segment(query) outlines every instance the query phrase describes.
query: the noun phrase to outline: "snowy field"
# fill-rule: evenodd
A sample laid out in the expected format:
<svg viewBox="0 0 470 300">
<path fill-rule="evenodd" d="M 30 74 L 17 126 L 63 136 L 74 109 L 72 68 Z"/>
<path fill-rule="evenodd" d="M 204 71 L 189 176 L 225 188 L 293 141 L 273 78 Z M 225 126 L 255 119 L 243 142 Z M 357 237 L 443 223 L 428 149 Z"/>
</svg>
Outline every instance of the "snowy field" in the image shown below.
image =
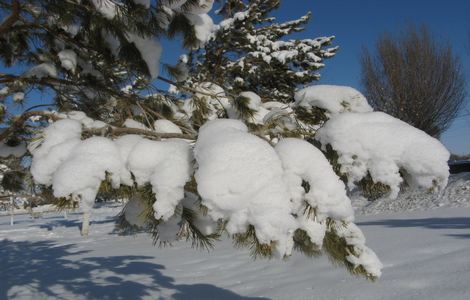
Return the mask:
<svg viewBox="0 0 470 300">
<path fill-rule="evenodd" d="M 369 246 L 376 251 L 384 264 L 383 275 L 378 281 L 373 283 L 347 274 L 343 269 L 332 266 L 325 257 L 310 259 L 297 254 L 286 261 L 251 260 L 246 250 L 234 249 L 228 240 L 222 240 L 212 252 L 193 250 L 185 243 L 176 243 L 173 248 L 160 248 L 152 246 L 151 240 L 144 234 L 133 236 L 119 236 L 114 233 L 114 215 L 119 211 L 118 207 L 102 207 L 97 209 L 93 219 L 90 236 L 86 239 L 79 236 L 79 214 L 69 214 L 68 219 L 57 213 L 46 213 L 42 218 L 32 219 L 27 215 L 15 216 L 16 225 L 10 227 L 8 216 L 0 216 L 0 299 L 290 299 L 470 299 L 470 187 L 469 174 L 461 174 L 452 178 L 448 189 L 439 196 L 404 195 L 413 199 L 411 204 L 405 205 L 406 199 L 400 197 L 395 204 L 387 203 L 378 203 L 357 209 L 363 213 L 357 216 L 357 222 L 367 237 Z"/>
</svg>

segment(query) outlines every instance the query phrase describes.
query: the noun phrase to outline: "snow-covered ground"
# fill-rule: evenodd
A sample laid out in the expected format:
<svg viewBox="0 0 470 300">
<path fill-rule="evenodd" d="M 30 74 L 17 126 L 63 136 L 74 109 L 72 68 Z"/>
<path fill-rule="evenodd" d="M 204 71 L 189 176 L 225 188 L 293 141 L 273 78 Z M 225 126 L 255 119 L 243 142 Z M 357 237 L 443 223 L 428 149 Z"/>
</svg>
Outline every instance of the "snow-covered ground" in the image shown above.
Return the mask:
<svg viewBox="0 0 470 300">
<path fill-rule="evenodd" d="M 356 221 L 367 237 L 369 246 L 376 251 L 384 264 L 383 275 L 376 283 L 349 275 L 343 269 L 332 266 L 326 258 L 309 259 L 300 255 L 295 255 L 286 261 L 251 260 L 246 250 L 234 249 L 229 240 L 223 239 L 212 252 L 191 249 L 185 242 L 175 244 L 172 248 L 153 247 L 148 235 L 120 236 L 114 233 L 114 216 L 120 209 L 116 206 L 99 207 L 94 214 L 89 238 L 80 237 L 78 227 L 80 223 L 78 214 L 69 214 L 67 220 L 59 213 L 44 213 L 42 218 L 32 219 L 27 215 L 15 216 L 15 225 L 11 227 L 9 216 L 0 216 L 0 299 L 256 299 L 470 299 L 470 201 L 469 174 L 461 174 L 452 177 L 449 187 L 440 197 L 426 195 L 410 197 L 411 204 L 404 205 L 406 199 L 402 197 L 396 200 L 398 204 L 379 202 L 363 207 Z"/>
<path fill-rule="evenodd" d="M 407 191 L 400 194 L 397 199 L 382 199 L 379 201 L 370 202 L 362 198 L 353 199 L 353 205 L 355 208 L 357 214 L 363 214 L 367 215 L 374 214 L 378 214 L 386 212 L 398 212 L 422 210 L 434 209 L 442 207 L 470 207 L 470 173 L 458 173 L 450 176 L 446 188 L 439 193 L 425 192 L 413 190 Z"/>
</svg>

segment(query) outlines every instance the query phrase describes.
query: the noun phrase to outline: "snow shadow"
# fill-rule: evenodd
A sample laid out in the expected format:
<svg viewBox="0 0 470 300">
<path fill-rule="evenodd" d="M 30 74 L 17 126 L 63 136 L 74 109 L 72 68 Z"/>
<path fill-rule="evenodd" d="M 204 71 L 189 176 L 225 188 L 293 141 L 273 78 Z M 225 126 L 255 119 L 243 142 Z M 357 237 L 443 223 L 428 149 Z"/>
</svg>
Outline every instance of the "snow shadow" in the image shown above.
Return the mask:
<svg viewBox="0 0 470 300">
<path fill-rule="evenodd" d="M 43 229 L 50 231 L 54 230 L 54 228 L 59 227 L 64 227 L 68 228 L 73 227 L 81 228 L 82 222 L 80 219 L 66 219 L 62 217 L 60 217 L 53 220 L 47 221 L 47 223 L 39 224 L 34 224 L 30 226 Z M 98 224 L 115 223 L 117 218 L 113 217 L 107 217 L 106 219 L 102 220 L 94 220 L 90 221 L 90 226 L 92 226 Z"/>
<path fill-rule="evenodd" d="M 72 299 L 76 298 L 87 299 L 140 299 L 147 296 L 156 299 L 222 299 L 235 300 L 262 299 L 244 297 L 225 289 L 208 284 L 176 284 L 173 278 L 163 275 L 164 266 L 146 261 L 154 258 L 149 256 L 137 256 L 133 255 L 101 257 L 87 257 L 90 251 L 81 250 L 74 244 L 60 245 L 50 241 L 22 241 L 0 240 L 0 299 L 37 299 L 49 298 Z"/>
<path fill-rule="evenodd" d="M 395 219 L 381 220 L 366 222 L 360 222 L 356 225 L 362 226 L 366 226 L 371 225 L 391 227 L 395 228 L 412 227 L 420 227 L 432 229 L 455 229 L 459 230 L 466 229 L 470 229 L 470 217 L 458 217 L 454 218 L 435 218 L 413 219 Z M 457 236 L 462 238 L 466 237 L 470 237 L 470 234 L 453 234 L 449 236 Z"/>
</svg>

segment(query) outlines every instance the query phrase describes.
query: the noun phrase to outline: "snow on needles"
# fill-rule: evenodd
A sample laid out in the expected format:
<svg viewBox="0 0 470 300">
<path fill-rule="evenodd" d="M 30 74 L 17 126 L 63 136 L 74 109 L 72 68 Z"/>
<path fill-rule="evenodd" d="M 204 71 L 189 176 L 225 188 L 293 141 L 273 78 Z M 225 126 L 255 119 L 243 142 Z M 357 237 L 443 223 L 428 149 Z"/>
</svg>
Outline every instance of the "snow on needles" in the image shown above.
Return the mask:
<svg viewBox="0 0 470 300">
<path fill-rule="evenodd" d="M 449 174 L 447 162 L 449 157 L 449 152 L 438 140 L 402 121 L 381 112 L 370 112 L 366 113 L 345 113 L 334 116 L 318 131 L 315 137 L 322 145 L 324 150 L 328 144 L 339 154 L 338 162 L 341 166 L 341 172 L 347 175 L 350 188 L 369 173 L 373 180 L 388 185 L 391 189 L 389 197 L 396 198 L 400 190 L 400 186 L 404 178 L 409 186 L 430 189 L 441 189 L 446 186 Z"/>
<path fill-rule="evenodd" d="M 347 241 L 350 236 L 361 237 L 347 243 L 354 249 L 347 260 L 354 264 L 361 265 L 372 276 L 379 276 L 381 265 L 371 250 L 366 247 L 362 233 L 353 223 L 353 211 L 343 183 L 333 171 L 326 158 L 317 148 L 305 141 L 291 138 L 282 140 L 273 148 L 268 142 L 248 132 L 247 126 L 239 120 L 217 119 L 208 122 L 201 127 L 194 149 L 186 140 L 170 139 L 155 141 L 131 134 L 114 139 L 96 136 L 82 140 L 82 129 L 97 128 L 98 123 L 79 112 L 71 112 L 59 116 L 65 118 L 54 123 L 44 130 L 42 143 L 29 149 L 33 156 L 31 172 L 36 182 L 52 186 L 55 197 L 73 197 L 78 198 L 84 211 L 90 211 L 103 180 L 108 180 L 114 189 L 122 185 L 139 186 L 150 184 L 155 195 L 153 206 L 154 218 L 160 220 L 159 229 L 160 240 L 176 240 L 181 221 L 180 206 L 191 208 L 199 204 L 196 195 L 185 194 L 184 187 L 194 174 L 201 202 L 207 209 L 207 215 L 199 216 L 195 220 L 201 231 L 210 234 L 215 232 L 217 220 L 226 220 L 225 229 L 230 234 L 243 234 L 253 225 L 259 243 L 271 245 L 279 257 L 291 255 L 294 244 L 294 233 L 298 230 L 303 230 L 317 247 L 321 249 L 326 232 L 341 230 L 328 225 L 328 219 L 348 229 L 342 237 Z M 141 217 L 143 206 L 133 202 L 138 200 L 132 199 L 124 214 L 133 225 L 141 226 L 144 221 Z M 161 120 L 155 124 L 156 130 L 163 132 L 177 132 L 177 126 L 173 122 Z M 315 215 L 308 215 L 305 203 L 315 210 Z"/>
<path fill-rule="evenodd" d="M 288 181 L 294 205 L 300 209 L 303 203 L 303 200 L 307 200 L 309 204 L 317 209 L 317 218 L 322 221 L 329 217 L 336 219 L 353 221 L 353 211 L 350 200 L 347 196 L 345 187 L 343 183 L 333 170 L 329 162 L 321 151 L 313 146 L 309 143 L 303 140 L 292 138 L 287 138 L 282 140 L 276 145 L 275 149 L 281 159 L 285 172 L 286 181 Z M 302 181 L 308 182 L 310 186 L 307 193 L 302 186 Z"/>
<path fill-rule="evenodd" d="M 169 219 L 174 213 L 174 209 L 184 196 L 184 186 L 192 173 L 192 156 L 188 142 L 181 140 L 172 139 L 161 141 L 151 141 L 135 135 L 128 135 L 121 137 L 114 141 L 103 137 L 92 137 L 81 141 L 82 126 L 87 119 L 75 120 L 69 118 L 55 122 L 43 132 L 43 141 L 38 147 L 29 149 L 33 155 L 31 172 L 36 182 L 47 185 L 52 185 L 56 197 L 80 196 L 83 210 L 88 211 L 92 206 L 102 181 L 108 178 L 114 188 L 118 188 L 121 184 L 134 185 L 131 174 L 134 174 L 137 185 L 151 184 L 158 200 L 154 206 L 156 219 Z M 78 114 L 72 114 L 76 119 Z"/>
<path fill-rule="evenodd" d="M 382 265 L 373 252 L 365 246 L 365 240 L 359 228 L 350 222 L 353 220 L 353 211 L 343 183 L 334 172 L 325 156 L 312 145 L 305 141 L 292 138 L 281 140 L 274 149 L 265 141 L 249 133 L 246 126 L 238 120 L 219 119 L 207 122 L 201 129 L 195 148 L 195 157 L 199 166 L 195 175 L 203 205 L 208 206 L 208 213 L 214 220 L 221 219 L 227 220 L 226 229 L 230 234 L 244 233 L 250 224 L 255 228 L 257 237 L 260 243 L 274 245 L 278 255 L 282 257 L 290 255 L 293 247 L 293 234 L 298 229 L 305 230 L 311 241 L 321 248 L 326 231 L 330 230 L 326 225 L 326 217 L 340 221 L 348 230 L 342 236 L 354 250 L 348 259 L 351 263 L 362 266 L 372 276 L 379 277 Z M 317 212 L 315 217 L 305 214 L 304 200 L 308 202 Z M 308 192 L 301 186 L 304 180 L 310 187 Z M 348 241 L 351 236 L 360 238 Z M 334 228 L 336 233 L 341 229 Z"/>
<path fill-rule="evenodd" d="M 368 103 L 365 97 L 358 91 L 353 88 L 346 86 L 322 85 L 313 85 L 299 90 L 295 95 L 295 105 L 306 107 L 318 107 L 324 109 L 332 115 L 344 112 L 371 112 L 373 109 Z"/>
<path fill-rule="evenodd" d="M 270 244 L 276 242 L 276 249 L 281 256 L 289 255 L 292 248 L 292 237 L 296 227 L 296 222 L 290 211 L 289 192 L 283 178 L 283 171 L 280 159 L 272 147 L 265 141 L 247 132 L 247 128 L 241 121 L 225 119 L 217 119 L 207 123 L 200 129 L 199 136 L 195 148 L 195 157 L 199 166 L 195 176 L 198 186 L 198 191 L 203 200 L 202 204 L 210 208 L 208 213 L 214 219 L 228 219 L 226 229 L 231 234 L 244 233 L 251 224 L 256 230 L 256 236 L 262 244 Z"/>
</svg>

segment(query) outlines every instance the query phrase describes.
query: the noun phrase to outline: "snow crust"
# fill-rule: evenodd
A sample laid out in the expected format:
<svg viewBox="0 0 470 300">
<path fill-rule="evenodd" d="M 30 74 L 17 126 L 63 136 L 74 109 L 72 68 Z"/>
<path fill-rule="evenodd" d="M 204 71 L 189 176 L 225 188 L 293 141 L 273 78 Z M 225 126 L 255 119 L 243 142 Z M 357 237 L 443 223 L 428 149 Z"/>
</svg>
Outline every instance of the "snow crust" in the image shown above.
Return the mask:
<svg viewBox="0 0 470 300">
<path fill-rule="evenodd" d="M 400 190 L 400 186 L 403 181 L 402 174 L 407 183 L 413 187 L 418 187 L 428 189 L 443 189 L 447 184 L 449 173 L 447 162 L 450 154 L 444 146 L 436 139 L 402 121 L 381 112 L 370 112 L 368 113 L 345 113 L 334 116 L 318 131 L 315 137 L 322 145 L 324 150 L 328 144 L 339 154 L 338 162 L 341 166 L 341 172 L 347 175 L 350 188 L 369 173 L 374 181 L 388 185 L 391 189 L 389 198 L 396 198 Z"/>
<path fill-rule="evenodd" d="M 295 95 L 295 105 L 306 107 L 318 107 L 325 110 L 332 115 L 345 112 L 372 112 L 372 108 L 368 103 L 365 97 L 358 91 L 353 88 L 347 86 L 325 85 L 313 85 L 299 90 Z"/>
<path fill-rule="evenodd" d="M 358 217 L 359 225 L 367 237 L 368 241 L 381 256 L 385 267 L 383 276 L 374 283 L 347 274 L 343 268 L 332 268 L 327 256 L 313 259 L 297 254 L 285 261 L 267 260 L 251 260 L 247 249 L 234 250 L 230 239 L 222 238 L 212 251 L 196 251 L 184 242 L 175 242 L 172 247 L 155 248 L 146 233 L 129 236 L 115 236 L 113 218 L 120 212 L 121 204 L 109 203 L 95 209 L 92 219 L 94 229 L 88 238 L 81 237 L 76 227 L 69 225 L 80 221 L 79 214 L 69 213 L 65 220 L 63 214 L 54 211 L 44 212 L 42 218 L 32 219 L 30 215 L 15 215 L 15 225 L 10 227 L 8 212 L 0 212 L 0 237 L 1 249 L 9 253 L 9 259 L 0 259 L 1 297 L 8 299 L 44 299 L 48 298 L 79 299 L 102 298 L 104 294 L 120 298 L 129 297 L 129 287 L 135 287 L 132 292 L 148 299 L 241 299 L 325 299 L 403 300 L 432 299 L 460 300 L 469 298 L 468 283 L 470 279 L 468 268 L 470 262 L 469 223 L 470 208 L 438 208 L 434 210 L 392 213 Z M 18 270 L 29 270 L 21 276 L 15 276 Z M 34 212 L 43 211 L 43 207 L 35 207 Z"/>
</svg>

